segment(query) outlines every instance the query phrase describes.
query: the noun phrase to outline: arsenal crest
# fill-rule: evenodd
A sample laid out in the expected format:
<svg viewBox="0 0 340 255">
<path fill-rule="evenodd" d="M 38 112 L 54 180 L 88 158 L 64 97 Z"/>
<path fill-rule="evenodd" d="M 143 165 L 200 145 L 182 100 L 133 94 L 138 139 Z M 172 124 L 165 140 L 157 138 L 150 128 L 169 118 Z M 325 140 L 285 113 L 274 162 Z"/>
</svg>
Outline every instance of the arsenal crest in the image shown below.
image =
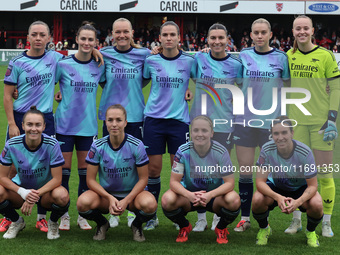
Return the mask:
<svg viewBox="0 0 340 255">
<path fill-rule="evenodd" d="M 283 3 L 276 3 L 276 8 L 278 12 L 281 12 L 283 8 Z"/>
</svg>

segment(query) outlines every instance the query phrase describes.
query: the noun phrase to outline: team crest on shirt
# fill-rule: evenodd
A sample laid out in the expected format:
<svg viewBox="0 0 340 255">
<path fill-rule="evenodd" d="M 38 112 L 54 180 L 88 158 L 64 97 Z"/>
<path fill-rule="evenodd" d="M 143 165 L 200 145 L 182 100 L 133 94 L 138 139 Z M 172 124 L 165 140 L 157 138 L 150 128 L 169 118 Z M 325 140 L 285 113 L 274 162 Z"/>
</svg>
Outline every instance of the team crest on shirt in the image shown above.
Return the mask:
<svg viewBox="0 0 340 255">
<path fill-rule="evenodd" d="M 46 64 L 46 68 L 50 68 L 52 64 Z"/>
<path fill-rule="evenodd" d="M 12 67 L 14 66 L 10 65 L 9 65 L 6 71 L 5 76 L 10 76 L 12 71 Z"/>
<path fill-rule="evenodd" d="M 92 159 L 94 158 L 95 154 L 96 153 L 94 148 L 92 146 L 88 154 L 89 158 Z"/>
<path fill-rule="evenodd" d="M 91 77 L 94 77 L 98 75 L 97 73 L 93 73 L 92 72 Z"/>
<path fill-rule="evenodd" d="M 186 71 L 184 69 L 180 69 L 179 71 L 178 69 L 178 73 L 184 73 Z"/>
<path fill-rule="evenodd" d="M 1 155 L 3 159 L 6 155 L 7 151 L 7 150 L 8 149 L 4 148 Z"/>
<path fill-rule="evenodd" d="M 278 12 L 281 12 L 283 8 L 283 3 L 276 3 L 276 8 Z"/>
</svg>

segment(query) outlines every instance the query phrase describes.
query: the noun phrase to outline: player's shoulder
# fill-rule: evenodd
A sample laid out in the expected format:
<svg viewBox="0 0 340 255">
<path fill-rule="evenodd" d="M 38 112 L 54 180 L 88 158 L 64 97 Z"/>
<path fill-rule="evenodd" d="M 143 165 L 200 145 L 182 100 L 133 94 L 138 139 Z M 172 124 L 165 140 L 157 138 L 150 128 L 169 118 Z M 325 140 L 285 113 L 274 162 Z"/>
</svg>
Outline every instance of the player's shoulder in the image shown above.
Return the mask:
<svg viewBox="0 0 340 255">
<path fill-rule="evenodd" d="M 56 139 L 43 133 L 42 136 L 43 134 L 43 144 L 50 145 L 53 147 L 57 144 L 59 143 Z"/>
<path fill-rule="evenodd" d="M 283 51 L 275 48 L 273 52 L 278 55 L 282 57 L 287 58 L 287 56 L 286 52 Z"/>
<path fill-rule="evenodd" d="M 272 140 L 269 141 L 262 146 L 262 150 L 266 153 L 271 153 L 269 152 L 277 151 L 277 147 L 274 141 Z"/>
<path fill-rule="evenodd" d="M 24 60 L 25 56 L 25 52 L 22 52 L 22 53 L 15 57 L 10 61 L 13 63 L 20 62 L 21 60 L 24 61 L 26 60 Z"/>
<path fill-rule="evenodd" d="M 96 140 L 92 143 L 98 148 L 104 146 L 106 144 L 108 144 L 109 139 L 109 135 L 108 135 L 106 136 L 105 136 L 102 138 Z"/>
<path fill-rule="evenodd" d="M 239 58 L 239 57 L 234 54 L 229 54 L 229 58 L 231 61 L 235 61 L 237 63 L 242 64 L 242 62 Z"/>
<path fill-rule="evenodd" d="M 142 142 L 141 140 L 129 134 L 126 134 L 127 138 L 126 137 L 126 142 L 134 146 L 138 147 Z"/>
<path fill-rule="evenodd" d="M 317 46 L 315 52 L 319 54 L 322 54 L 328 57 L 331 57 L 334 61 L 335 59 L 335 57 L 332 51 L 325 48 L 321 46 Z M 313 53 L 312 51 L 311 53 Z"/>
<path fill-rule="evenodd" d="M 7 141 L 7 144 L 10 146 L 14 146 L 12 145 L 23 143 L 23 140 L 24 134 L 17 136 L 12 138 Z"/>
<path fill-rule="evenodd" d="M 179 150 L 183 153 L 187 151 L 191 151 L 189 150 L 193 148 L 193 143 L 194 142 L 190 141 L 186 143 L 181 145 L 179 148 Z"/>
<path fill-rule="evenodd" d="M 212 143 L 211 150 L 218 153 L 218 154 L 222 154 L 222 155 L 226 153 L 227 149 L 222 145 L 218 142 L 214 140 L 211 140 Z"/>
<path fill-rule="evenodd" d="M 100 52 L 107 52 L 114 51 L 114 46 L 107 46 L 102 48 L 101 47 Z"/>
<path fill-rule="evenodd" d="M 71 61 L 73 61 L 73 58 L 74 54 L 68 56 L 66 56 L 58 61 L 60 62 L 58 63 L 65 63 Z"/>
<path fill-rule="evenodd" d="M 181 57 L 186 58 L 188 58 L 194 60 L 195 58 L 196 57 L 192 54 L 185 52 L 186 51 L 181 51 Z"/>
<path fill-rule="evenodd" d="M 52 56 L 56 58 L 57 59 L 61 59 L 65 57 L 64 55 L 54 50 L 45 50 L 45 55 L 48 56 Z"/>
<path fill-rule="evenodd" d="M 301 142 L 296 140 L 293 140 L 293 141 L 295 145 L 295 152 L 299 154 L 300 154 L 305 157 L 311 153 L 312 153 L 311 149 L 308 146 Z"/>
</svg>

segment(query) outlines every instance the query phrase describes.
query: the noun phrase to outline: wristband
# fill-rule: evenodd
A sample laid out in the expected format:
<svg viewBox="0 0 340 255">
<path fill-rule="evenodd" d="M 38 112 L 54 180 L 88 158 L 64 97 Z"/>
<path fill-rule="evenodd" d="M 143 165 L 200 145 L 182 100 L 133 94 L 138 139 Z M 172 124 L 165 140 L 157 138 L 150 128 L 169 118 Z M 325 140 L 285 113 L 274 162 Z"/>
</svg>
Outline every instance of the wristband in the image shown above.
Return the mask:
<svg viewBox="0 0 340 255">
<path fill-rule="evenodd" d="M 24 188 L 20 187 L 17 192 L 23 199 L 23 200 L 27 200 L 26 199 L 27 196 L 30 192 L 31 191 Z"/>
</svg>

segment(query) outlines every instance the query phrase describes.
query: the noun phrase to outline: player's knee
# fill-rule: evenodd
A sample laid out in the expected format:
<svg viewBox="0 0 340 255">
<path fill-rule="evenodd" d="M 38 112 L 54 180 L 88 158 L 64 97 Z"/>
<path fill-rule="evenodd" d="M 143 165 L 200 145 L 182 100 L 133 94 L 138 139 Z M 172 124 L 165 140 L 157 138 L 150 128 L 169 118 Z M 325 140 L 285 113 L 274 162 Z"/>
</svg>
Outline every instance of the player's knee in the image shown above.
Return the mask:
<svg viewBox="0 0 340 255">
<path fill-rule="evenodd" d="M 143 192 L 143 196 L 141 196 L 138 202 L 140 205 L 142 211 L 146 213 L 152 213 L 156 211 L 157 209 L 157 203 L 155 198 L 151 193 L 147 192 Z"/>
<path fill-rule="evenodd" d="M 257 191 L 256 191 L 253 196 L 252 201 L 252 210 L 255 212 L 263 206 L 265 201 L 264 202 L 264 198 L 263 194 Z"/>
<path fill-rule="evenodd" d="M 161 204 L 162 204 L 162 208 L 167 211 L 172 210 L 173 210 L 177 195 L 176 197 L 176 195 L 173 191 L 169 190 L 167 192 L 166 191 L 162 197 Z"/>
<path fill-rule="evenodd" d="M 90 208 L 91 203 L 91 199 L 89 199 L 86 193 L 86 192 L 84 193 L 78 198 L 76 206 L 77 206 L 77 210 L 80 212 L 84 212 L 89 210 Z"/>
<path fill-rule="evenodd" d="M 308 210 L 311 211 L 312 211 L 317 214 L 322 215 L 323 213 L 323 205 L 321 197 L 317 193 L 316 195 L 312 197 L 309 201 L 308 206 L 309 207 Z"/>
<path fill-rule="evenodd" d="M 3 202 L 6 198 L 6 193 L 7 193 L 5 188 L 4 187 L 0 185 L 0 202 Z"/>
<path fill-rule="evenodd" d="M 64 206 L 66 206 L 69 201 L 69 195 L 67 191 L 64 187 L 60 186 L 53 190 L 52 195 L 53 198 L 56 202 L 56 204 L 63 207 Z"/>
<path fill-rule="evenodd" d="M 232 192 L 228 192 L 224 197 L 224 199 L 228 206 L 227 205 L 227 209 L 232 210 L 230 211 L 234 211 L 236 210 L 241 206 L 241 202 L 240 197 L 235 191 L 230 191 Z"/>
</svg>

